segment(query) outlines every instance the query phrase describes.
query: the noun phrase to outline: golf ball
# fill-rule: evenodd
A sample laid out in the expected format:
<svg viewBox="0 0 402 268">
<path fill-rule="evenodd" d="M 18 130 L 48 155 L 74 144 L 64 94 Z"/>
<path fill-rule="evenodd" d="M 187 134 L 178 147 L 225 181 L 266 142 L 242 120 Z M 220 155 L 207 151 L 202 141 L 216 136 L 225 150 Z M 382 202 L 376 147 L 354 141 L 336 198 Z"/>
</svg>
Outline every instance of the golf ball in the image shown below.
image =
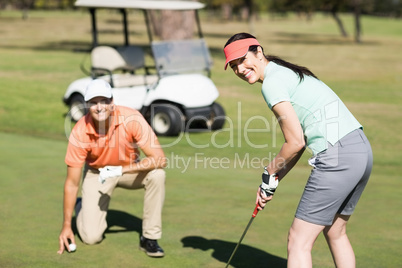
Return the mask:
<svg viewBox="0 0 402 268">
<path fill-rule="evenodd" d="M 76 245 L 74 244 L 70 244 L 69 247 L 70 252 L 74 252 L 76 249 Z"/>
</svg>

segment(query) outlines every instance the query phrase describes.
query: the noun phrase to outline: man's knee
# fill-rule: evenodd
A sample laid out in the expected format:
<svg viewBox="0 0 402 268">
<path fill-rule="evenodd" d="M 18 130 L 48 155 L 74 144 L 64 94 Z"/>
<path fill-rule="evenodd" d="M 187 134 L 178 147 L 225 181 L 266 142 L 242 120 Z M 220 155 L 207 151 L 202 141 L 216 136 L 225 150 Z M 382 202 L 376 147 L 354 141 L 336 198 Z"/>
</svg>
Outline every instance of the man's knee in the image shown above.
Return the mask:
<svg viewBox="0 0 402 268">
<path fill-rule="evenodd" d="M 102 234 L 90 233 L 83 231 L 79 232 L 79 233 L 82 240 L 85 244 L 92 245 L 100 243 L 103 239 L 103 232 Z"/>
<path fill-rule="evenodd" d="M 161 169 L 157 169 L 150 171 L 147 175 L 147 179 L 146 177 L 147 183 L 152 184 L 159 185 L 163 185 L 165 184 L 166 174 L 165 170 Z"/>
<path fill-rule="evenodd" d="M 107 226 L 106 222 L 89 222 L 85 223 L 83 220 L 81 212 L 78 216 L 77 221 L 77 229 L 80 237 L 82 241 L 86 244 L 91 245 L 99 243 L 103 240 L 104 236 L 104 233 L 107 227 Z"/>
</svg>

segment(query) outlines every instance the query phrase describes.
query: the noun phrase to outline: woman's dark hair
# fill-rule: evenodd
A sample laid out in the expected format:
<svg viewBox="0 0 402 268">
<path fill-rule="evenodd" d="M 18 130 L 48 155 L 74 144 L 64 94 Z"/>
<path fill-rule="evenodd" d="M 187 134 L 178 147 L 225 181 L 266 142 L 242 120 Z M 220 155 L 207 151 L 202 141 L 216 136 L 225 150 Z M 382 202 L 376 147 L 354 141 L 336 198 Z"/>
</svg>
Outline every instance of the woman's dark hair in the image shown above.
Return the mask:
<svg viewBox="0 0 402 268">
<path fill-rule="evenodd" d="M 269 61 L 275 62 L 277 64 L 290 69 L 296 73 L 299 77 L 300 78 L 300 82 L 304 79 L 304 75 L 311 76 L 317 79 L 318 79 L 308 68 L 294 64 L 291 63 L 284 60 L 279 57 L 271 55 L 266 55 L 264 54 L 265 58 Z M 248 38 L 252 38 L 256 39 L 257 38 L 252 35 L 247 33 L 240 33 L 233 35 L 227 42 L 224 47 L 235 41 Z M 249 51 L 254 53 L 258 53 L 257 52 L 258 45 L 254 45 L 249 47 Z M 264 53 L 262 46 L 261 48 L 263 52 Z"/>
</svg>

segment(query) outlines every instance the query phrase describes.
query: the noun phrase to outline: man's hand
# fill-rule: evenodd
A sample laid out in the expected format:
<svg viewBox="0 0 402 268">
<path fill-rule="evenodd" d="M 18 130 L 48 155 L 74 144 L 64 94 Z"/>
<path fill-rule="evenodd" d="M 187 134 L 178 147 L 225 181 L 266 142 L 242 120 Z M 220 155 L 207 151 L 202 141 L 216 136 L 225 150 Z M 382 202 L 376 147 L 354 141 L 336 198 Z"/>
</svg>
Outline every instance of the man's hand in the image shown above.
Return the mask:
<svg viewBox="0 0 402 268">
<path fill-rule="evenodd" d="M 102 183 L 104 183 L 106 179 L 114 177 L 117 177 L 122 176 L 122 166 L 106 166 L 103 168 L 99 168 L 100 173 L 99 176 L 99 181 Z"/>
<path fill-rule="evenodd" d="M 57 252 L 58 254 L 62 254 L 63 253 L 65 248 L 70 252 L 69 243 L 75 244 L 74 234 L 71 228 L 65 227 L 64 227 L 61 232 L 59 238 L 59 249 Z"/>
</svg>

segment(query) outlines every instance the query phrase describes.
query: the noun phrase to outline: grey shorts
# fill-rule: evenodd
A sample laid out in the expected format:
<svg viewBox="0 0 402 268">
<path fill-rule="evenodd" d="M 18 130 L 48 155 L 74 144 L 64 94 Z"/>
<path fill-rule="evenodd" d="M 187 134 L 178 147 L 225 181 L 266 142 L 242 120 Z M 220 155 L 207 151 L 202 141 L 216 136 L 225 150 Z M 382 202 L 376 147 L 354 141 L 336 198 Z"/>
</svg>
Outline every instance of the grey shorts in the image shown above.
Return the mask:
<svg viewBox="0 0 402 268">
<path fill-rule="evenodd" d="M 328 144 L 328 149 L 318 154 L 311 163 L 314 167 L 309 178 L 297 209 L 295 217 L 304 221 L 325 226 L 332 225 L 334 218 L 336 214 L 351 215 L 368 181 L 371 172 L 373 160 L 371 146 L 362 130 L 358 129 L 350 133 L 333 145 Z"/>
</svg>

